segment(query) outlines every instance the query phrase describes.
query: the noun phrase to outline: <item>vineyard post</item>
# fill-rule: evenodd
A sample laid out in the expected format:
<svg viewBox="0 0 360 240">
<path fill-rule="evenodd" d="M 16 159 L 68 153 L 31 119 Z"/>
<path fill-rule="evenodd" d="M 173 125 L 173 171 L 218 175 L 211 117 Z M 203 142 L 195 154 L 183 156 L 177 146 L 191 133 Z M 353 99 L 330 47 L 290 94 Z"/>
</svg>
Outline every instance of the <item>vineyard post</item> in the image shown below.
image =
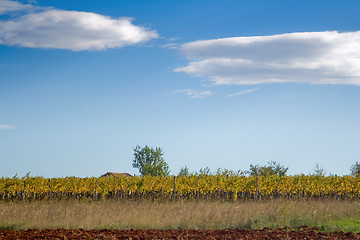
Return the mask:
<svg viewBox="0 0 360 240">
<path fill-rule="evenodd" d="M 176 194 L 176 176 L 174 176 L 173 179 L 173 190 L 172 197 L 175 198 Z"/>
<path fill-rule="evenodd" d="M 199 181 L 200 177 L 198 175 L 197 179 L 198 178 L 197 186 L 198 185 L 196 192 L 196 198 L 199 198 L 199 191 L 200 193 L 199 185 Z"/>
<path fill-rule="evenodd" d="M 48 182 L 48 186 L 49 190 L 47 194 L 48 196 L 48 201 L 50 199 L 51 195 L 51 180 L 49 177 Z"/>
<path fill-rule="evenodd" d="M 229 200 L 229 191 L 227 186 L 226 191 L 226 200 Z M 227 174 L 226 176 L 226 184 L 228 187 L 229 183 L 229 179 L 228 181 L 229 176 Z"/>
<path fill-rule="evenodd" d="M 255 199 L 257 200 L 259 197 L 258 183 L 258 176 L 256 176 L 256 186 Z"/>
<path fill-rule="evenodd" d="M 97 180 L 95 184 L 95 189 L 94 196 L 95 202 L 97 199 Z"/>
<path fill-rule="evenodd" d="M 23 190 L 23 200 L 25 200 L 26 196 L 26 179 L 24 179 Z"/>
</svg>

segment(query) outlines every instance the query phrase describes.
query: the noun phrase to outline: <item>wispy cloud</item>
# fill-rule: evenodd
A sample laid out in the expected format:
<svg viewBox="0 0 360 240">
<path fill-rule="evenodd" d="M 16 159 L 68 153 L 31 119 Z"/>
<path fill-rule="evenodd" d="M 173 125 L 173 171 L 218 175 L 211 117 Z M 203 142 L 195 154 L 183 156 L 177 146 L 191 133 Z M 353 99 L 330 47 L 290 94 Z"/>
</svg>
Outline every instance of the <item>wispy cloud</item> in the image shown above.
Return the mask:
<svg viewBox="0 0 360 240">
<path fill-rule="evenodd" d="M 198 91 L 190 89 L 182 89 L 174 91 L 174 93 L 184 93 L 190 97 L 193 98 L 203 98 L 213 95 L 213 92 L 209 91 Z"/>
<path fill-rule="evenodd" d="M 243 95 L 248 94 L 249 94 L 256 91 L 260 89 L 260 87 L 255 88 L 243 90 L 235 93 L 230 94 L 225 97 L 230 98 Z"/>
<path fill-rule="evenodd" d="M 176 43 L 170 43 L 162 45 L 163 48 L 170 49 L 178 49 L 178 44 Z"/>
<path fill-rule="evenodd" d="M 0 15 L 2 15 L 11 12 L 24 11 L 29 10 L 34 8 L 34 6 L 30 4 L 23 4 L 19 2 L 15 1 L 5 0 L 0 0 Z"/>
<path fill-rule="evenodd" d="M 0 125 L 0 130 L 11 130 L 15 129 L 15 126 L 13 125 Z"/>
<path fill-rule="evenodd" d="M 243 85 L 270 83 L 298 82 L 316 84 L 345 84 L 360 85 L 360 31 L 339 33 L 335 31 L 327 31 L 325 32 L 314 32 L 292 33 L 268 36 L 240 37 L 217 39 L 192 42 L 184 44 L 180 47 L 180 51 L 190 60 L 189 65 L 173 70 L 177 72 L 183 72 L 197 76 L 206 76 L 216 85 L 236 84 Z"/>
<path fill-rule="evenodd" d="M 114 18 L 90 12 L 68 11 L 53 9 L 45 9 L 34 13 L 30 13 L 5 21 L 0 21 L 0 45 L 19 46 L 23 47 L 38 48 L 68 49 L 73 51 L 90 50 L 102 50 L 110 48 L 117 48 L 142 43 L 158 37 L 158 33 L 154 30 L 150 30 L 144 27 L 132 24 L 132 18 Z M 5 12 L 21 10 L 32 6 L 28 4 L 25 5 L 15 1 L 0 0 L 0 11 Z"/>
</svg>

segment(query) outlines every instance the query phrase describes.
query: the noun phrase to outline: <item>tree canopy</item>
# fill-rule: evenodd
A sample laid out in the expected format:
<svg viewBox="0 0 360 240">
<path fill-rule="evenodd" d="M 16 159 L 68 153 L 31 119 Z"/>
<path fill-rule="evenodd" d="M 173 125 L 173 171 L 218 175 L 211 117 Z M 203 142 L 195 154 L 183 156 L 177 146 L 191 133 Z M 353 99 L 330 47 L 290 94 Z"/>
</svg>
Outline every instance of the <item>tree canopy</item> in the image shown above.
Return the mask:
<svg viewBox="0 0 360 240">
<path fill-rule="evenodd" d="M 162 148 L 158 147 L 152 148 L 146 145 L 145 146 L 145 147 L 136 146 L 134 149 L 134 157 L 132 166 L 135 168 L 138 168 L 141 175 L 161 176 L 165 176 L 169 175 L 169 167 L 162 156 L 163 156 L 163 152 Z"/>
<path fill-rule="evenodd" d="M 358 162 L 356 162 L 356 163 L 352 165 L 350 171 L 351 171 L 351 175 L 357 177 L 355 176 L 359 176 L 360 174 L 360 163 Z"/>
<path fill-rule="evenodd" d="M 268 165 L 263 166 L 255 165 L 250 164 L 250 175 L 255 176 L 262 176 L 266 177 L 272 175 L 274 175 L 285 176 L 288 169 L 288 167 L 285 167 L 281 165 L 275 161 L 268 162 Z"/>
</svg>

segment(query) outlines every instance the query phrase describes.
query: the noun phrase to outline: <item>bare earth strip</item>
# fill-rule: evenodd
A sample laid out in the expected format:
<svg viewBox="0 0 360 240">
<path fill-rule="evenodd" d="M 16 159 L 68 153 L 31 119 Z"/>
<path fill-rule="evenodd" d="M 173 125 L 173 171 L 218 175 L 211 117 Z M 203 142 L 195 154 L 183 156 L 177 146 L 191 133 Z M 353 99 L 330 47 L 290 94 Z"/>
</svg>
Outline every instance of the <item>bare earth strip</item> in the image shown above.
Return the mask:
<svg viewBox="0 0 360 240">
<path fill-rule="evenodd" d="M 155 239 L 336 239 L 360 239 L 360 234 L 338 232 L 326 233 L 318 232 L 317 229 L 312 229 L 307 227 L 303 227 L 296 230 L 292 230 L 285 228 L 272 230 L 268 229 L 256 230 L 227 229 L 221 230 L 81 230 L 52 229 L 38 230 L 20 230 L 22 231 L 4 230 L 0 230 L 0 239 L 73 239 Z"/>
</svg>

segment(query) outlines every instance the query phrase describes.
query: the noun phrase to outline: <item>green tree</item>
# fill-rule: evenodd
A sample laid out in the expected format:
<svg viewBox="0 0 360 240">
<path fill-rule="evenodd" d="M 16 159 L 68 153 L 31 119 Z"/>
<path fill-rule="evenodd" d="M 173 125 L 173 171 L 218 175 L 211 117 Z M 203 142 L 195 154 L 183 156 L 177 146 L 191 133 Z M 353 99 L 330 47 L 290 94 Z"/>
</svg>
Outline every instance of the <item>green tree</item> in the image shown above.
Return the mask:
<svg viewBox="0 0 360 240">
<path fill-rule="evenodd" d="M 321 168 L 317 162 L 316 165 L 314 169 L 314 175 L 317 176 L 321 177 L 325 177 L 326 173 L 326 172 L 322 167 Z"/>
<path fill-rule="evenodd" d="M 183 167 L 182 167 L 178 175 L 179 176 L 183 176 L 181 177 L 188 176 L 190 175 L 189 170 L 187 166 Z"/>
<path fill-rule="evenodd" d="M 281 165 L 275 161 L 268 162 L 268 165 L 263 166 L 255 165 L 250 164 L 250 170 L 249 172 L 251 176 L 263 176 L 265 177 L 273 175 L 285 176 L 288 169 L 288 167 L 285 167 Z"/>
<path fill-rule="evenodd" d="M 218 168 L 215 174 L 215 175 L 219 176 L 223 175 L 221 176 L 232 177 L 243 177 L 249 172 L 247 171 L 240 171 L 242 170 L 235 171 L 226 169 Z"/>
<path fill-rule="evenodd" d="M 142 149 L 139 145 L 134 148 L 134 157 L 132 166 L 139 169 L 139 171 L 142 176 L 146 175 L 157 176 L 168 176 L 170 171 L 169 172 L 169 167 L 162 156 L 163 152 L 162 148 L 159 147 L 151 148 L 146 145 Z"/>
<path fill-rule="evenodd" d="M 206 168 L 201 168 L 199 171 L 199 175 L 211 176 L 209 175 L 211 175 L 211 171 L 209 167 L 204 167 Z"/>
<path fill-rule="evenodd" d="M 353 166 L 352 164 L 350 171 L 351 171 L 351 175 L 354 176 L 355 176 L 355 177 L 360 175 L 360 163 L 358 162 L 356 162 Z"/>
</svg>

